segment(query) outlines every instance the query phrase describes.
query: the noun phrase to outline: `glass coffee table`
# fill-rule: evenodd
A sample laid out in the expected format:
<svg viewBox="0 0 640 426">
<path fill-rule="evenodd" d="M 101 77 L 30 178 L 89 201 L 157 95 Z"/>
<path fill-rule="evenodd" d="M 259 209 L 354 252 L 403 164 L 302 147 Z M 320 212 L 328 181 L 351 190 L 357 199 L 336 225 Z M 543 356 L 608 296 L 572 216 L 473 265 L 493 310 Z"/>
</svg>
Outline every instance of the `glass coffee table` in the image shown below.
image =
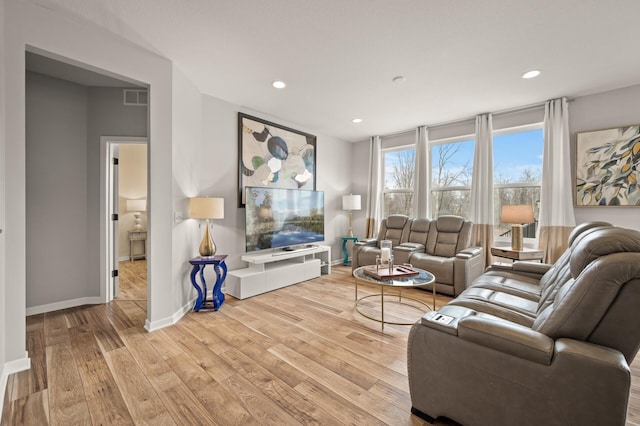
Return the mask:
<svg viewBox="0 0 640 426">
<path fill-rule="evenodd" d="M 420 300 L 405 296 L 404 299 L 408 299 L 419 303 L 424 306 L 429 310 L 435 310 L 436 294 L 436 290 L 435 277 L 431 273 L 424 270 L 413 267 L 411 268 L 420 274 L 404 277 L 404 276 L 381 279 L 371 276 L 365 273 L 365 268 L 371 268 L 371 266 L 363 266 L 354 270 L 353 273 L 355 284 L 355 308 L 357 312 L 365 317 L 381 323 L 382 330 L 385 324 L 404 325 L 411 325 L 415 322 L 392 322 L 384 320 L 384 306 L 385 288 L 397 288 L 399 293 L 387 293 L 386 296 L 393 295 L 398 297 L 398 303 L 416 308 L 416 306 L 402 302 L 402 288 L 417 288 L 432 284 L 433 292 L 433 307 L 432 307 Z M 381 314 L 380 318 L 376 318 L 361 311 L 359 306 L 360 302 L 366 299 L 375 297 L 380 297 L 381 307 Z M 361 281 L 380 286 L 380 294 L 369 295 L 358 298 L 358 282 Z"/>
</svg>

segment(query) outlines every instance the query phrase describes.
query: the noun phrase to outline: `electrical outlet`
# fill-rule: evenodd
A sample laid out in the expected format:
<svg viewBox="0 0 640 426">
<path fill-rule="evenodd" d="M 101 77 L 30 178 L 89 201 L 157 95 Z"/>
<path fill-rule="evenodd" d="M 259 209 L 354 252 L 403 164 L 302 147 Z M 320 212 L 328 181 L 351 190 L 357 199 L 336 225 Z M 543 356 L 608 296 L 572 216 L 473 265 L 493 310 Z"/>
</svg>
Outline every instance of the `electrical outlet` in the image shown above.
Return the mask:
<svg viewBox="0 0 640 426">
<path fill-rule="evenodd" d="M 175 212 L 175 214 L 174 219 L 175 223 L 180 223 L 184 221 L 184 217 L 183 212 L 182 212 L 178 211 L 180 212 Z"/>
</svg>

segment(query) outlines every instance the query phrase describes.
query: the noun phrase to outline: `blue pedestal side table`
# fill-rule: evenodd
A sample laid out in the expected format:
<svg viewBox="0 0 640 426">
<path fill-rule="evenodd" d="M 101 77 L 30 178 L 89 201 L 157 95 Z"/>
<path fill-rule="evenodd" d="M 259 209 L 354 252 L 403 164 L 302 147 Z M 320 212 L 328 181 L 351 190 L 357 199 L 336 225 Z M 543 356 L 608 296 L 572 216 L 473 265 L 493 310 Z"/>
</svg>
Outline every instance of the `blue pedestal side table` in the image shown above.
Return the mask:
<svg viewBox="0 0 640 426">
<path fill-rule="evenodd" d="M 197 291 L 198 295 L 194 305 L 193 309 L 196 313 L 202 309 L 212 309 L 217 311 L 225 301 L 225 296 L 221 289 L 223 283 L 226 278 L 227 272 L 227 267 L 225 261 L 227 255 L 217 255 L 209 257 L 197 257 L 190 260 L 189 263 L 194 266 L 190 275 L 192 284 Z M 211 299 L 207 300 L 207 286 L 204 275 L 204 270 L 207 265 L 213 265 L 216 276 L 216 281 L 213 287 Z M 199 273 L 201 285 L 196 280 Z"/>
<path fill-rule="evenodd" d="M 349 253 L 347 249 L 346 245 L 348 241 L 353 241 L 354 243 L 358 242 L 358 237 L 356 236 L 342 236 L 342 249 L 344 256 L 343 261 L 343 265 L 348 265 L 349 263 Z"/>
</svg>

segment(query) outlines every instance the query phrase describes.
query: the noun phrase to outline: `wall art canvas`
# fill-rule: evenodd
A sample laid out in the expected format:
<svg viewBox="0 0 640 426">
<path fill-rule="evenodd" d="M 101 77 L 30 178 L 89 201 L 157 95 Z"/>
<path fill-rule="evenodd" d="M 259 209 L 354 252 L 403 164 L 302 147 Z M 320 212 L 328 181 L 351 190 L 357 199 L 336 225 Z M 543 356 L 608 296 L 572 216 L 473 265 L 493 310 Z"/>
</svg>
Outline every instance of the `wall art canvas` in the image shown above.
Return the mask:
<svg viewBox="0 0 640 426">
<path fill-rule="evenodd" d="M 634 125 L 624 127 L 578 133 L 576 143 L 575 206 L 640 206 L 640 125 Z"/>
<path fill-rule="evenodd" d="M 245 186 L 312 190 L 316 190 L 316 136 L 312 135 L 241 113 L 238 114 L 239 181 L 238 195 L 239 207 L 245 207 Z"/>
</svg>

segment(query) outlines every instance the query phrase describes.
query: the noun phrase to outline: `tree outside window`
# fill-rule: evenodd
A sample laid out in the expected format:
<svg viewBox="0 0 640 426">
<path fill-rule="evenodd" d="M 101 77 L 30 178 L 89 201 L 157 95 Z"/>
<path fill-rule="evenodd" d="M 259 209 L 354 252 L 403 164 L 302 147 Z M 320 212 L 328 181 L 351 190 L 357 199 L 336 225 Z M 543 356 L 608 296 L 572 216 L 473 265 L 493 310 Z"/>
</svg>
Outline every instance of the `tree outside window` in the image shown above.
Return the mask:
<svg viewBox="0 0 640 426">
<path fill-rule="evenodd" d="M 384 210 L 385 216 L 393 214 L 403 214 L 411 217 L 413 213 L 413 196 L 415 176 L 415 147 L 403 147 L 394 149 L 384 150 Z"/>
<path fill-rule="evenodd" d="M 432 217 L 436 217 L 447 214 L 457 215 L 468 218 L 470 209 L 471 182 L 473 171 L 474 139 L 465 139 L 452 142 L 432 144 L 431 149 L 431 195 Z"/>
</svg>

